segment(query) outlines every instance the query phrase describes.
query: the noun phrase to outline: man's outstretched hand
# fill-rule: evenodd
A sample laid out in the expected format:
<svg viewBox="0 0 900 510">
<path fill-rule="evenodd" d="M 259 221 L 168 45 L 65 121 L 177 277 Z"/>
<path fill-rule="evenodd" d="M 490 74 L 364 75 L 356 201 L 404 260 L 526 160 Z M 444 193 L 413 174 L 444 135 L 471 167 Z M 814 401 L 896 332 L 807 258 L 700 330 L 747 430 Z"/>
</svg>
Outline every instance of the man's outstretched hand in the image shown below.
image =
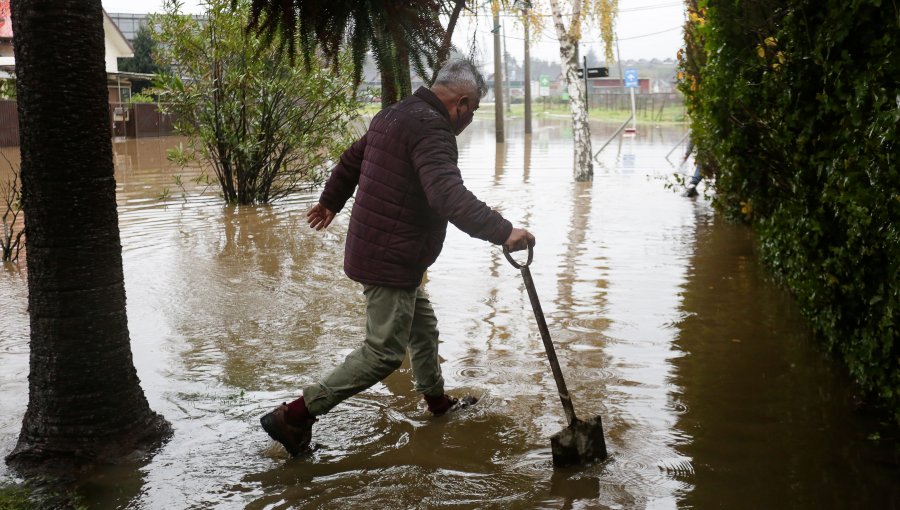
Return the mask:
<svg viewBox="0 0 900 510">
<path fill-rule="evenodd" d="M 307 220 L 310 227 L 318 231 L 328 227 L 336 215 L 320 203 L 318 203 L 307 211 Z"/>
<path fill-rule="evenodd" d="M 535 244 L 535 237 L 525 229 L 513 228 L 509 236 L 504 245 L 511 252 L 527 249 L 530 245 L 532 248 Z"/>
</svg>

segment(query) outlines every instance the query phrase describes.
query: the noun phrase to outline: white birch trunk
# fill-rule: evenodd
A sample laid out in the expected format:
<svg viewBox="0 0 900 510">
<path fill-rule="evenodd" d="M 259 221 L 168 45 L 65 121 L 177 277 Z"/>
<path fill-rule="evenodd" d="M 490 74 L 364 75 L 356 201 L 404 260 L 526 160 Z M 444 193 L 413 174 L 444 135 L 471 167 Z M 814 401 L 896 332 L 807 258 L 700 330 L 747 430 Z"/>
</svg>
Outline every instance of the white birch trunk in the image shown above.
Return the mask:
<svg viewBox="0 0 900 510">
<path fill-rule="evenodd" d="M 566 80 L 572 114 L 574 146 L 574 173 L 577 181 L 585 181 L 593 178 L 593 169 L 592 150 L 585 98 L 585 88 L 583 80 L 577 77 L 578 64 L 576 51 L 579 38 L 580 28 L 581 0 L 575 0 L 572 17 L 573 25 L 566 31 L 562 18 L 562 13 L 559 7 L 559 0 L 550 0 L 554 18 L 554 24 L 560 44 L 560 53 L 562 64 L 562 70 Z"/>
</svg>

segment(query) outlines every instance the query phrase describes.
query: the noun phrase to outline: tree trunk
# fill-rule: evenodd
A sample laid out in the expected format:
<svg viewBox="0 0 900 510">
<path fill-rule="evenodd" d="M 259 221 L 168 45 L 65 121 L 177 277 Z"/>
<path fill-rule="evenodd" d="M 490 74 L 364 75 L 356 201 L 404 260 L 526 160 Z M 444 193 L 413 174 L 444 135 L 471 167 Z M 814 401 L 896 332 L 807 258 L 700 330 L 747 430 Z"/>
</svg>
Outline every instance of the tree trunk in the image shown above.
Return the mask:
<svg viewBox="0 0 900 510">
<path fill-rule="evenodd" d="M 395 31 L 394 47 L 394 51 L 396 66 L 398 89 L 397 101 L 404 99 L 412 94 L 411 72 L 409 54 L 408 50 L 404 42 Z"/>
<path fill-rule="evenodd" d="M 572 115 L 574 146 L 574 172 L 576 181 L 585 181 L 593 178 L 592 150 L 585 98 L 585 87 L 582 79 L 577 76 L 578 63 L 576 51 L 577 41 L 572 41 L 569 36 L 564 39 L 560 38 L 560 52 L 564 74 L 566 79 Z"/>
<path fill-rule="evenodd" d="M 398 90 L 395 70 L 392 65 L 386 65 L 381 71 L 381 94 L 382 108 L 386 108 L 397 102 Z"/>
<path fill-rule="evenodd" d="M 527 17 L 523 17 L 524 33 L 524 99 L 524 131 L 526 135 L 532 134 L 532 107 L 531 84 L 530 55 L 530 29 Z"/>
<path fill-rule="evenodd" d="M 567 32 L 564 26 L 558 0 L 550 0 L 554 18 L 554 22 L 560 46 L 560 52 L 563 73 L 566 79 L 572 114 L 574 146 L 574 172 L 576 181 L 585 181 L 593 178 L 593 166 L 591 140 L 586 107 L 584 82 L 577 75 L 578 64 L 577 49 L 581 20 L 581 5 L 580 0 L 576 0 L 573 7 L 572 24 Z"/>
<path fill-rule="evenodd" d="M 149 407 L 133 365 L 126 315 L 121 247 L 118 226 L 104 55 L 104 29 L 100 0 L 17 0 L 12 3 L 20 133 L 23 200 L 29 244 L 27 256 L 30 324 L 29 401 L 17 445 L 6 461 L 14 468 L 27 472 L 38 470 L 54 471 L 109 461 L 159 444 L 170 432 L 170 425 Z"/>
<path fill-rule="evenodd" d="M 382 108 L 386 108 L 398 102 L 398 85 L 395 53 L 393 42 L 385 31 L 380 29 L 376 29 L 376 40 L 373 49 L 381 77 L 381 98 Z"/>
<path fill-rule="evenodd" d="M 499 5 L 495 3 L 499 0 L 493 0 L 492 8 L 493 14 L 493 31 L 494 85 L 493 91 L 495 106 L 495 139 L 496 143 L 505 143 L 505 133 L 503 103 L 503 94 L 501 64 L 500 35 L 499 29 L 500 25 L 499 18 Z"/>
</svg>

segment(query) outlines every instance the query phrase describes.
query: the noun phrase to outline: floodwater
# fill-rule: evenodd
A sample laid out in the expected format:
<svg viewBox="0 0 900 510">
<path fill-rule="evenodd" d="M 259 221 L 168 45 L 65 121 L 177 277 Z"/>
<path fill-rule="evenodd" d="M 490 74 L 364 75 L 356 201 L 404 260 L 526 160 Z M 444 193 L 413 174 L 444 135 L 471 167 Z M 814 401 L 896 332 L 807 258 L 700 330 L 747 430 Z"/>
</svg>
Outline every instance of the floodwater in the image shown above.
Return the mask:
<svg viewBox="0 0 900 510">
<path fill-rule="evenodd" d="M 790 297 L 772 282 L 757 262 L 751 232 L 717 218 L 704 198 L 687 199 L 665 186 L 675 170 L 663 157 L 684 136 L 683 126 L 639 126 L 639 135 L 614 142 L 604 151 L 593 183 L 574 183 L 571 172 L 571 135 L 564 120 L 541 121 L 530 139 L 522 136 L 520 120 L 508 123 L 508 143 L 494 144 L 492 122 L 479 119 L 460 138 L 460 163 L 467 185 L 483 200 L 537 235 L 532 273 L 578 415 L 603 417 L 610 457 L 606 462 L 571 469 L 553 469 L 548 438 L 564 426 L 563 414 L 521 277 L 496 248 L 451 228 L 443 253 L 424 282 L 440 322 L 444 376 L 451 394 L 471 393 L 482 399 L 473 409 L 434 420 L 413 390 L 408 364 L 379 384 L 339 406 L 315 424 L 313 453 L 292 460 L 260 430 L 257 418 L 336 366 L 363 339 L 364 302 L 360 287 L 342 274 L 343 243 L 349 218 L 345 210 L 323 234 L 307 229 L 303 213 L 318 196 L 311 191 L 267 207 L 225 207 L 213 190 L 202 191 L 187 179 L 184 200 L 163 155 L 178 139 L 148 139 L 115 143 L 118 191 L 130 329 L 136 366 L 151 406 L 173 422 L 175 436 L 149 461 L 101 470 L 79 481 L 77 491 L 88 508 L 174 509 L 393 508 L 746 508 L 787 509 L 900 508 L 900 470 L 887 445 L 868 438 L 877 428 L 857 411 L 852 386 L 839 366 L 820 351 Z M 0 456 L 12 450 L 27 401 L 28 328 L 25 273 L 6 266 L 0 275 Z M 594 125 L 594 140 L 604 140 L 615 126 Z"/>
</svg>

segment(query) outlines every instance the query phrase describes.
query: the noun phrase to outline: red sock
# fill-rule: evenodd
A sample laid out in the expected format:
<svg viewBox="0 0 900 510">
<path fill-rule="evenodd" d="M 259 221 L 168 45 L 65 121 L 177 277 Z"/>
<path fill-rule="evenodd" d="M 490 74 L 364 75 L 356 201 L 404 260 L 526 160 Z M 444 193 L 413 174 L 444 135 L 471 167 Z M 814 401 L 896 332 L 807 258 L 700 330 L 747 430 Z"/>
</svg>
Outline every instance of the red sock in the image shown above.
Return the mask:
<svg viewBox="0 0 900 510">
<path fill-rule="evenodd" d="M 300 426 L 304 424 L 312 418 L 307 408 L 303 397 L 301 397 L 286 405 L 289 407 L 285 413 L 285 419 L 288 424 L 295 426 Z"/>
</svg>

